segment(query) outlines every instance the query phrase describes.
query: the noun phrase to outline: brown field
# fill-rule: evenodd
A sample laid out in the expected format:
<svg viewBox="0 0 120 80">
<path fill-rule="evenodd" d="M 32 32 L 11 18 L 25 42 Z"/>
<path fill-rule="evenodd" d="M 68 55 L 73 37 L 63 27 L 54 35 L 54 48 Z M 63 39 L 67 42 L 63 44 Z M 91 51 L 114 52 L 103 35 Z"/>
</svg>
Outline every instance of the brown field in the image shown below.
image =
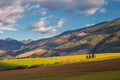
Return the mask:
<svg viewBox="0 0 120 80">
<path fill-rule="evenodd" d="M 39 74 L 54 73 L 67 73 L 82 72 L 87 72 L 91 71 L 89 72 L 97 71 L 112 70 L 120 70 L 120 59 L 112 59 L 114 60 L 101 61 L 95 62 L 81 63 L 68 64 L 64 65 L 55 66 L 51 66 L 40 68 L 23 69 L 19 70 L 4 71 L 0 71 L 0 78 L 5 77 L 12 77 L 17 76 L 28 75 Z"/>
</svg>

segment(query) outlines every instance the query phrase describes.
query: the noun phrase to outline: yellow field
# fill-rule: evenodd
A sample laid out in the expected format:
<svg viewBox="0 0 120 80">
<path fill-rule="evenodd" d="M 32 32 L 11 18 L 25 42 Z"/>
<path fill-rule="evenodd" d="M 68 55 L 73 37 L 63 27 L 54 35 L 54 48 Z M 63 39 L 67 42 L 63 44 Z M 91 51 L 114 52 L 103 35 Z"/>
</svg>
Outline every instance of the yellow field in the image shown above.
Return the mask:
<svg viewBox="0 0 120 80">
<path fill-rule="evenodd" d="M 120 58 L 120 53 L 106 53 L 104 54 L 95 54 L 95 58 L 91 59 L 86 59 L 86 57 L 88 54 L 79 55 L 67 56 L 52 57 L 40 58 L 31 58 L 17 59 L 5 60 L 1 60 L 0 63 L 0 70 L 10 69 L 8 68 L 12 69 L 16 68 L 18 66 L 25 66 L 25 65 L 29 67 L 31 66 L 38 65 L 45 65 L 43 66 L 50 65 L 58 65 L 65 64 L 76 63 L 80 62 L 78 63 L 85 62 L 89 62 L 96 61 L 107 60 L 116 58 Z"/>
<path fill-rule="evenodd" d="M 53 57 L 51 58 L 62 62 L 69 62 L 67 63 L 72 62 L 83 62 L 94 61 L 105 60 L 109 59 L 120 58 L 120 53 L 103 53 L 101 54 L 95 54 L 95 58 L 91 59 L 86 59 L 86 56 L 89 54 L 80 55 L 66 56 L 57 57 Z"/>
</svg>

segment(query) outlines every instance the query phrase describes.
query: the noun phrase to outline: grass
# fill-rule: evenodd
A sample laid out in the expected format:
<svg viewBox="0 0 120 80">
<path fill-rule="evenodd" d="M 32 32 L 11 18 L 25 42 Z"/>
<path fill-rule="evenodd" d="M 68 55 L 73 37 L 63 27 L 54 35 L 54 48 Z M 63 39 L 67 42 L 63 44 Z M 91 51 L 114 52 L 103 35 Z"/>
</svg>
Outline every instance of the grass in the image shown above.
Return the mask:
<svg viewBox="0 0 120 80">
<path fill-rule="evenodd" d="M 96 58 L 92 59 L 86 59 L 86 54 L 82 55 L 78 55 L 68 56 L 52 57 L 40 58 L 31 58 L 17 59 L 5 60 L 1 60 L 0 63 L 0 70 L 3 70 L 14 69 L 19 66 L 26 66 L 30 67 L 36 65 L 45 65 L 43 66 L 52 65 L 58 65 L 65 64 L 76 63 L 80 62 L 78 63 L 83 62 L 87 62 L 98 61 L 112 59 L 116 58 L 120 58 L 120 53 L 107 53 L 103 54 L 96 54 Z"/>
<path fill-rule="evenodd" d="M 16 76 L 8 78 L 1 78 L 1 80 L 58 80 L 56 79 L 63 80 L 120 80 L 120 70 L 109 70 L 111 71 L 107 71 L 95 72 L 89 72 L 75 73 L 64 73 L 50 74 L 42 74 L 30 75 L 20 76 Z"/>
</svg>

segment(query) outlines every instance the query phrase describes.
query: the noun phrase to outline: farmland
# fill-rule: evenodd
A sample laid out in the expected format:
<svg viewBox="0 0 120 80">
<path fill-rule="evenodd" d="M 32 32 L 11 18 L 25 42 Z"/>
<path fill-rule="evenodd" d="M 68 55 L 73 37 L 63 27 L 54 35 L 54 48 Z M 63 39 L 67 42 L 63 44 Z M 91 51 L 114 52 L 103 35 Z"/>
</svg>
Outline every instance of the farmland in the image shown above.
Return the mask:
<svg viewBox="0 0 120 80">
<path fill-rule="evenodd" d="M 33 67 L 34 66 L 39 66 L 39 67 L 43 66 L 41 67 L 46 66 L 50 66 L 61 65 L 65 64 L 78 63 L 89 62 L 98 61 L 112 59 L 116 58 L 120 58 L 120 53 L 109 53 L 105 54 L 95 54 L 95 58 L 91 59 L 86 59 L 86 55 L 89 55 L 87 54 L 79 55 L 67 56 L 53 57 L 39 58 L 29 58 L 17 59 L 5 60 L 1 60 L 0 63 L 0 70 L 5 70 L 16 69 L 17 67 L 26 66 L 25 68 Z"/>
<path fill-rule="evenodd" d="M 120 75 L 119 77 L 120 71 L 120 63 L 119 65 L 120 59 L 110 59 L 112 60 L 107 60 L 95 62 L 80 63 L 68 64 L 56 66 L 50 66 L 34 68 L 28 69 L 16 70 L 4 71 L 0 71 L 0 80 L 54 80 L 58 79 L 65 80 L 120 80 Z"/>
<path fill-rule="evenodd" d="M 39 74 L 28 76 L 30 75 L 23 76 L 19 76 L 7 78 L 1 78 L 1 80 L 58 80 L 56 79 L 63 80 L 120 80 L 120 75 L 119 77 L 120 71 L 120 70 L 116 71 L 118 70 L 110 70 L 112 71 L 108 71 L 94 72 L 89 72 L 75 73 L 64 73 L 60 74 L 62 73 L 52 74 Z"/>
</svg>

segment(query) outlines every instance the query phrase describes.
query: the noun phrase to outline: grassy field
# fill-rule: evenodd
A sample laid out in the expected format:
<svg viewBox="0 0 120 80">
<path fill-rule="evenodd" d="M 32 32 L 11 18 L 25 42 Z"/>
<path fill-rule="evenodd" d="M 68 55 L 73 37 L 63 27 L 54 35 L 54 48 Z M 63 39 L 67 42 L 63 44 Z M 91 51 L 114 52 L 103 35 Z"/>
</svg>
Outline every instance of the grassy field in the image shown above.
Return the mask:
<svg viewBox="0 0 120 80">
<path fill-rule="evenodd" d="M 58 80 L 56 79 L 63 80 L 120 80 L 120 70 L 109 70 L 111 71 L 107 71 L 95 72 L 89 72 L 75 73 L 65 73 L 51 74 L 42 74 L 30 75 L 20 76 L 16 76 L 8 78 L 0 78 L 0 80 Z"/>
<path fill-rule="evenodd" d="M 42 64 L 42 66 L 53 65 L 69 64 L 72 63 L 85 62 L 98 61 L 111 59 L 116 58 L 120 58 L 120 53 L 107 53 L 105 54 L 98 54 L 94 55 L 97 56 L 93 59 L 86 59 L 86 54 L 82 55 L 78 55 L 68 56 L 52 57 L 42 58 L 31 58 L 17 59 L 5 60 L 1 60 L 0 63 L 0 70 L 3 70 L 16 69 L 16 67 L 21 66 L 25 66 L 29 67 L 37 65 L 41 66 Z"/>
</svg>

